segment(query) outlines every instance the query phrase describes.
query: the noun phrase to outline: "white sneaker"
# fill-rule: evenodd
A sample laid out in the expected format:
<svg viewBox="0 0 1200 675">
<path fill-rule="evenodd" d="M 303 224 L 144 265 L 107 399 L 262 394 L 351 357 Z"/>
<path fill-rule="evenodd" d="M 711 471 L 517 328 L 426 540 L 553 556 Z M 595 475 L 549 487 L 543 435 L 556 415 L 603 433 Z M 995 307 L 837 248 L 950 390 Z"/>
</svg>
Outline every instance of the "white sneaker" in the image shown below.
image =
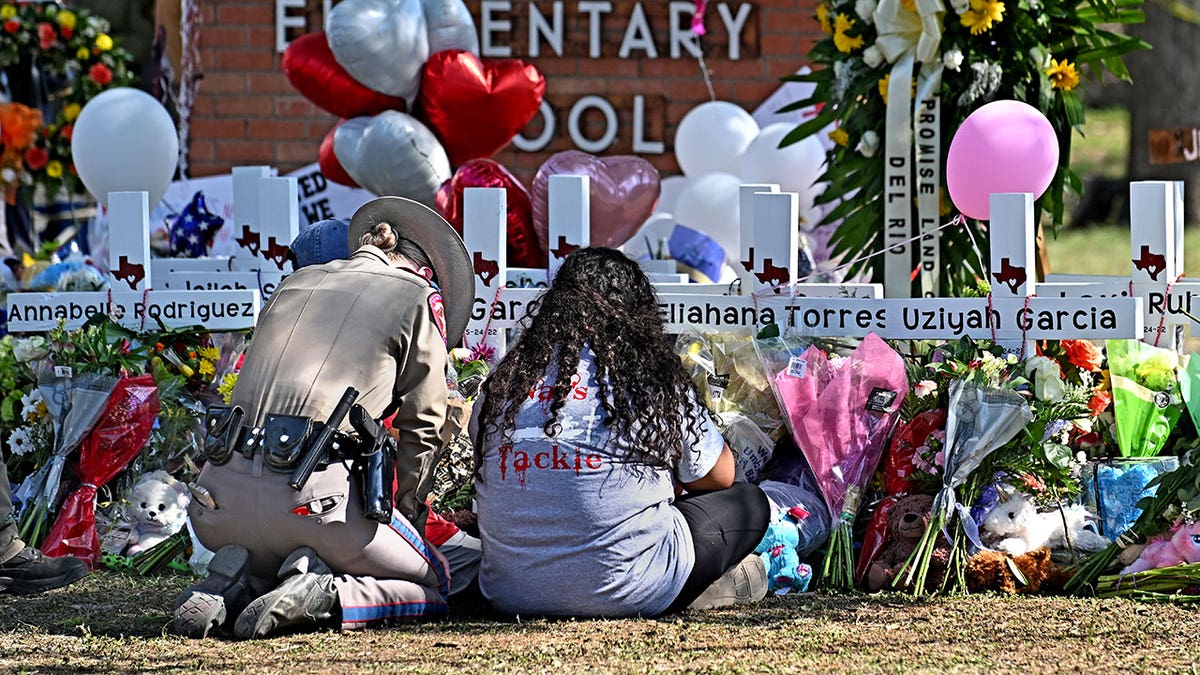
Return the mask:
<svg viewBox="0 0 1200 675">
<path fill-rule="evenodd" d="M 757 554 L 751 554 L 726 572 L 689 605 L 687 609 L 698 610 L 710 609 L 740 603 L 758 602 L 766 596 L 768 581 L 765 565 Z"/>
</svg>

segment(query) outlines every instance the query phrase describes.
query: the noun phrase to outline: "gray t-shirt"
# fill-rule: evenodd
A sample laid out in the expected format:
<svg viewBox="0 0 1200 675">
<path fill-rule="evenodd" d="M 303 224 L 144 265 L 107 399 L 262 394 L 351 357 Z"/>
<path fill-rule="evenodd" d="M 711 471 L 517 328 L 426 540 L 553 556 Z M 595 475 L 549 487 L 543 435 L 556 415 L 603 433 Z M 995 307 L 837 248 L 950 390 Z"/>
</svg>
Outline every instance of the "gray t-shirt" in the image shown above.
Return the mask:
<svg viewBox="0 0 1200 675">
<path fill-rule="evenodd" d="M 498 435 L 484 439 L 482 479 L 477 485 L 477 501 L 483 556 L 479 580 L 483 595 L 500 611 L 512 614 L 587 616 L 655 616 L 666 610 L 682 588 L 694 565 L 694 555 L 690 532 L 680 512 L 671 506 L 674 496 L 671 471 L 627 459 L 628 443 L 624 438 L 609 442 L 609 429 L 605 427 L 591 351 L 584 350 L 567 402 L 557 416 L 563 430 L 552 439 L 542 431 L 548 417 L 554 374 L 549 372 L 533 389 L 517 414 L 511 447 L 501 446 Z M 691 451 L 684 452 L 674 474 L 684 483 L 701 479 L 713 468 L 725 443 L 709 413 L 701 407 L 700 438 L 690 438 Z"/>
</svg>

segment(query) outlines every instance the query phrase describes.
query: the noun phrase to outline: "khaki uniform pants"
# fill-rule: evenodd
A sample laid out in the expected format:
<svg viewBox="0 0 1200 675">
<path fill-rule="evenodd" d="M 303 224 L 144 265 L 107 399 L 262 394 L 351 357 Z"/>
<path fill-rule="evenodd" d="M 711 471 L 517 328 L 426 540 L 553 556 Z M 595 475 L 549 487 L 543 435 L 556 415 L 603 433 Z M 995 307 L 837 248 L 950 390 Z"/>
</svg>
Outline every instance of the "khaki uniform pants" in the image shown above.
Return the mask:
<svg viewBox="0 0 1200 675">
<path fill-rule="evenodd" d="M 249 460 L 236 452 L 225 466 L 206 465 L 197 482 L 210 492 L 218 508 L 213 510 L 193 499 L 188 511 L 197 537 L 211 551 L 232 543 L 249 550 L 252 575 L 274 578 L 283 560 L 298 547 L 311 546 L 333 571 L 342 612 L 343 628 L 360 628 L 392 618 L 445 616 L 450 574 L 445 558 L 427 542 L 398 511 L 393 511 L 391 524 L 384 525 L 363 517 L 360 493 L 345 466 L 339 463 L 313 473 L 303 490 L 297 491 L 287 485 L 288 475 L 264 466 L 261 453 Z"/>
</svg>

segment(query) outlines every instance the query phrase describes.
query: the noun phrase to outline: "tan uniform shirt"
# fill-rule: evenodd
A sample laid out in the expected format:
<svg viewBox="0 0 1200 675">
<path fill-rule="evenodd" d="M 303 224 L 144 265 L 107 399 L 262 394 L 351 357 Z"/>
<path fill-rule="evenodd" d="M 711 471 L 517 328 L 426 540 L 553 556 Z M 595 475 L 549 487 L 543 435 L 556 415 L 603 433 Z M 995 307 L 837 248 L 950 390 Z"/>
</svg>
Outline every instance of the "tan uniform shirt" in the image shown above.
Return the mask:
<svg viewBox="0 0 1200 675">
<path fill-rule="evenodd" d="M 320 422 L 328 416 L 349 385 L 361 392 L 357 402 L 376 418 L 397 411 L 393 424 L 399 435 L 397 507 L 420 529 L 423 525 L 423 505 L 441 449 L 440 433 L 446 416 L 447 394 L 446 377 L 447 351 L 429 300 L 435 291 L 426 280 L 413 273 L 393 267 L 379 248 L 363 245 L 348 259 L 302 268 L 283 281 L 264 308 L 231 399 L 246 410 L 248 424 L 261 425 L 268 413 L 309 416 Z M 347 419 L 340 427 L 351 430 Z"/>
</svg>

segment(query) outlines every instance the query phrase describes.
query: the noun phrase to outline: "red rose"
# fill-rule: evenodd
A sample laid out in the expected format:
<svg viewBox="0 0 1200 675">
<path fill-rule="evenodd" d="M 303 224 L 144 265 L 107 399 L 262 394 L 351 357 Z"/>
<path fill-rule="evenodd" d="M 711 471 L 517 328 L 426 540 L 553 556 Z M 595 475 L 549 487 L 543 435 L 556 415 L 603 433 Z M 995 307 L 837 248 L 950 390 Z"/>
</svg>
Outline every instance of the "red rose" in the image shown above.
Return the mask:
<svg viewBox="0 0 1200 675">
<path fill-rule="evenodd" d="M 1080 448 L 1085 449 L 1090 449 L 1099 447 L 1103 444 L 1103 440 L 1099 433 L 1094 431 L 1078 436 L 1077 442 Z"/>
<path fill-rule="evenodd" d="M 89 69 L 89 76 L 97 85 L 104 86 L 112 82 L 113 77 L 112 72 L 107 66 L 102 63 L 96 63 Z"/>
<path fill-rule="evenodd" d="M 1087 372 L 1099 372 L 1103 363 L 1103 356 L 1100 350 L 1090 342 L 1083 340 L 1061 340 L 1061 346 L 1065 351 L 1070 363 Z"/>
<path fill-rule="evenodd" d="M 65 140 L 70 140 L 72 136 L 73 132 L 73 124 L 69 124 L 64 126 L 63 126 L 60 132 L 61 137 Z"/>
<path fill-rule="evenodd" d="M 1112 402 L 1112 395 L 1106 391 L 1099 391 L 1094 393 L 1088 403 L 1088 407 L 1093 416 L 1098 416 L 1106 410 Z"/>
<path fill-rule="evenodd" d="M 69 26 L 60 26 L 60 31 L 64 39 L 71 39 L 73 35 L 74 28 Z"/>
<path fill-rule="evenodd" d="M 38 24 L 37 28 L 37 32 L 39 39 L 41 49 L 46 50 L 53 46 L 57 41 L 57 32 L 51 24 L 43 22 Z"/>
<path fill-rule="evenodd" d="M 10 19 L 4 23 L 4 30 L 10 34 L 14 34 L 19 31 L 21 26 L 20 22 L 14 19 Z"/>
<path fill-rule="evenodd" d="M 29 169 L 36 171 L 42 169 L 46 165 L 49 160 L 49 154 L 47 150 L 38 146 L 34 146 L 27 149 L 24 154 L 24 160 Z"/>
</svg>

